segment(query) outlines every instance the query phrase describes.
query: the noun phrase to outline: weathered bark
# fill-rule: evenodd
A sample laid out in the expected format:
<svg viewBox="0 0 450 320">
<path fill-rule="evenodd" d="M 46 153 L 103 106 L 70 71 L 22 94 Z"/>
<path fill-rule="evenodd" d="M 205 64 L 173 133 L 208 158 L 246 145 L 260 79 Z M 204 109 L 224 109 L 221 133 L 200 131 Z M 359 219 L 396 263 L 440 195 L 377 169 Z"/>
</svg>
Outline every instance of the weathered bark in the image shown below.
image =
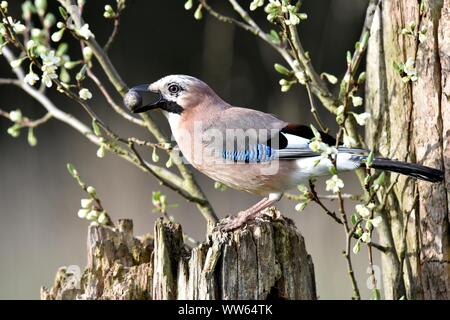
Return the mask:
<svg viewBox="0 0 450 320">
<path fill-rule="evenodd" d="M 366 93 L 366 109 L 373 115 L 373 121 L 367 128 L 367 140 L 370 148 L 384 156 L 417 163 L 445 170 L 446 183 L 433 184 L 390 174 L 390 183 L 399 180 L 387 199 L 387 210 L 382 213 L 385 219 L 379 231 L 381 244 L 392 247 L 391 251 L 382 256 L 384 286 L 386 298 L 398 299 L 404 296 L 409 299 L 450 299 L 449 236 L 449 198 L 448 191 L 450 177 L 450 0 L 432 0 L 424 1 L 425 6 L 420 10 L 420 1 L 402 0 L 382 1 L 374 17 L 368 49 Z M 415 59 L 418 81 L 404 83 L 398 71 L 393 67 L 394 63 L 403 63 L 409 58 Z M 417 31 L 426 27 L 426 39 L 421 43 L 417 37 L 401 35 L 401 29 L 414 20 Z"/>
<path fill-rule="evenodd" d="M 312 260 L 306 251 L 303 237 L 297 232 L 294 225 L 290 220 L 280 217 L 277 211 L 267 210 L 263 220 L 229 234 L 216 231 L 209 235 L 207 241 L 192 249 L 184 246 L 181 226 L 175 223 L 159 220 L 155 223 L 154 238 L 146 237 L 139 239 L 132 236 L 132 222 L 128 220 L 121 220 L 117 229 L 104 226 L 90 226 L 88 234 L 88 265 L 81 278 L 80 282 L 64 268 L 59 268 L 54 285 L 51 289 L 41 288 L 41 299 L 264 299 L 271 298 L 294 299 L 316 299 L 315 280 Z"/>
</svg>

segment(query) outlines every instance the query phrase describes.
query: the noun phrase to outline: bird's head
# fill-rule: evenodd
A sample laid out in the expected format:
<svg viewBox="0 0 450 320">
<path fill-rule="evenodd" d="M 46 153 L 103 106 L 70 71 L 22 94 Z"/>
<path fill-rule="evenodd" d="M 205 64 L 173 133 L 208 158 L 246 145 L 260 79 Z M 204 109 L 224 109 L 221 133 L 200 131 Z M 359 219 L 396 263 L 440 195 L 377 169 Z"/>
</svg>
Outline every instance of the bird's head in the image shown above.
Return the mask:
<svg viewBox="0 0 450 320">
<path fill-rule="evenodd" d="M 169 75 L 149 84 L 140 85 L 132 88 L 127 94 L 124 99 L 125 104 L 133 113 L 140 113 L 155 109 L 161 109 L 169 113 L 181 114 L 187 110 L 195 108 L 201 105 L 214 105 L 215 102 L 223 102 L 206 83 L 194 77 L 183 75 Z M 153 93 L 157 97 L 151 102 L 144 105 L 142 100 L 141 93 Z"/>
</svg>

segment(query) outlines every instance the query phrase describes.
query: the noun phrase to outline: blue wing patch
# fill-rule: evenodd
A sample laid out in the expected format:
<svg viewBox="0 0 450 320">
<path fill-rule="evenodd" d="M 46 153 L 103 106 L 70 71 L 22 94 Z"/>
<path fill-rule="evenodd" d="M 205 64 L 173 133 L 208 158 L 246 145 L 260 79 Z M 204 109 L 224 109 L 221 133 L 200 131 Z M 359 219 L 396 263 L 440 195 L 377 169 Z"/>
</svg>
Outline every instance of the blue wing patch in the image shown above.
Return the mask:
<svg viewBox="0 0 450 320">
<path fill-rule="evenodd" d="M 226 160 L 231 160 L 235 162 L 243 162 L 248 163 L 255 162 L 257 163 L 271 161 L 274 157 L 275 153 L 272 148 L 264 144 L 257 144 L 257 145 L 245 150 L 240 151 L 234 150 L 233 151 L 225 150 L 222 153 L 222 157 Z"/>
</svg>

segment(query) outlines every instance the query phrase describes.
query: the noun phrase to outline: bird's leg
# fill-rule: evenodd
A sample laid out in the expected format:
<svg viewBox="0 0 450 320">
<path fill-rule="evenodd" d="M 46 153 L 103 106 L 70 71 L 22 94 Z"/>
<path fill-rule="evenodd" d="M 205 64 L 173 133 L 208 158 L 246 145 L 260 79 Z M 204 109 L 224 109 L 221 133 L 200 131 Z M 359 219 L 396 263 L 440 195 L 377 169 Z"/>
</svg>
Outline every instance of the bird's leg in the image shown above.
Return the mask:
<svg viewBox="0 0 450 320">
<path fill-rule="evenodd" d="M 281 198 L 281 195 L 278 195 L 275 197 L 271 195 L 271 196 L 263 198 L 263 199 L 248 209 L 240 212 L 238 214 L 236 217 L 232 218 L 232 220 L 223 225 L 219 226 L 220 230 L 225 231 L 230 231 L 239 228 L 247 222 L 257 217 L 260 212 L 265 209 L 271 206 Z"/>
</svg>

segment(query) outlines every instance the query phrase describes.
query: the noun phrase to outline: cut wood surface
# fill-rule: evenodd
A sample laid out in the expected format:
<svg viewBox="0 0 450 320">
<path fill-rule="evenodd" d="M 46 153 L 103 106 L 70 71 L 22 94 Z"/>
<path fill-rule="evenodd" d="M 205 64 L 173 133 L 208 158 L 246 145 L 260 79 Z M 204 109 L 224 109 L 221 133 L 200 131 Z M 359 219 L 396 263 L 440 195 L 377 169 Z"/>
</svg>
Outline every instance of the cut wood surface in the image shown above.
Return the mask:
<svg viewBox="0 0 450 320">
<path fill-rule="evenodd" d="M 184 245 L 182 228 L 179 224 L 160 219 L 155 222 L 154 236 L 134 237 L 132 220 L 120 220 L 116 228 L 94 225 L 89 226 L 87 244 L 88 265 L 82 274 L 78 275 L 65 266 L 57 271 L 53 288 L 41 288 L 41 299 L 49 300 L 60 299 L 129 299 L 133 300 L 150 299 L 316 299 L 316 294 L 313 263 L 305 248 L 304 240 L 291 220 L 282 217 L 275 209 L 268 209 L 260 220 L 241 229 L 228 233 L 214 231 L 208 236 L 206 241 L 193 249 Z"/>
</svg>

